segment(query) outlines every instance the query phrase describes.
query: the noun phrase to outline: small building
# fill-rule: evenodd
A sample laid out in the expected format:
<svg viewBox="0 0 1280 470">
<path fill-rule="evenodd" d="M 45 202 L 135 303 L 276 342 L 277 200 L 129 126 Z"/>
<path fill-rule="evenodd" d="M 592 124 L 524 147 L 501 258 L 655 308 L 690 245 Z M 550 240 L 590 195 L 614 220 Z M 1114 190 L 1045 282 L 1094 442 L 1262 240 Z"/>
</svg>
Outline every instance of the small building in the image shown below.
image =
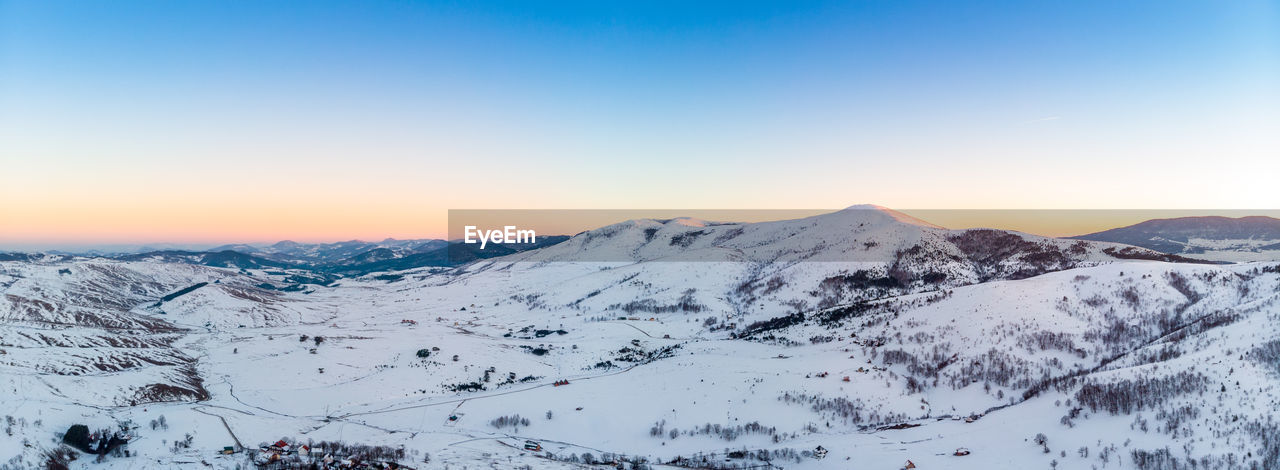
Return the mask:
<svg viewBox="0 0 1280 470">
<path fill-rule="evenodd" d="M 279 440 L 274 443 L 268 446 L 267 450 L 270 451 L 280 453 L 288 453 L 290 449 L 290 445 L 286 441 L 282 440 Z"/>
<path fill-rule="evenodd" d="M 826 457 L 828 450 L 823 447 L 822 445 L 817 446 L 813 452 L 813 457 L 817 459 L 821 459 Z"/>
</svg>

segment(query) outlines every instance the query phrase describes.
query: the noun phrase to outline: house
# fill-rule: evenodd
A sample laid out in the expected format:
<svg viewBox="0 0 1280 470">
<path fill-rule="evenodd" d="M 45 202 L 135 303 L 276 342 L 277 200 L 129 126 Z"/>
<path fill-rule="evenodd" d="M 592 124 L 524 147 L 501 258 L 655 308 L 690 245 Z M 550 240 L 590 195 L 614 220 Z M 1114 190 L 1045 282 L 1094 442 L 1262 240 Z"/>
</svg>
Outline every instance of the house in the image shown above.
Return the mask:
<svg viewBox="0 0 1280 470">
<path fill-rule="evenodd" d="M 905 465 L 901 468 L 904 470 L 914 469 L 917 468 L 915 464 L 910 460 L 907 460 Z"/>
<path fill-rule="evenodd" d="M 290 449 L 290 445 L 286 441 L 282 440 L 279 440 L 273 444 L 269 445 L 266 450 L 269 451 L 279 453 L 288 453 Z"/>
<path fill-rule="evenodd" d="M 825 448 L 819 445 L 815 449 L 813 452 L 813 458 L 820 459 L 825 458 L 828 452 Z"/>
</svg>

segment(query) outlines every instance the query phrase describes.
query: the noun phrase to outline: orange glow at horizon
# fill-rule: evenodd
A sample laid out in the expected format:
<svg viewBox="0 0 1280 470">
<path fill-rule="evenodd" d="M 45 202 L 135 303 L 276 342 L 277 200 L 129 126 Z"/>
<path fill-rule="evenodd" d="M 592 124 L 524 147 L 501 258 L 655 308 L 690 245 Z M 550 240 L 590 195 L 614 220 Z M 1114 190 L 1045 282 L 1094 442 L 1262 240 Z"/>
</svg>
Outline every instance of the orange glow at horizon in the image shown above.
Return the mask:
<svg viewBox="0 0 1280 470">
<path fill-rule="evenodd" d="M 313 243 L 359 240 L 458 238 L 449 233 L 449 210 L 426 205 L 389 205 L 363 204 L 354 200 L 304 203 L 271 203 L 240 201 L 223 205 L 210 200 L 198 204 L 170 201 L 153 201 L 143 206 L 125 207 L 68 201 L 40 206 L 0 206 L 0 245 L 35 246 L 171 243 L 207 244 L 244 243 L 271 243 L 283 240 Z M 905 213 L 951 229 L 983 227 L 1013 230 L 1047 236 L 1072 236 L 1129 225 L 1149 219 L 1204 215 L 1244 216 L 1255 215 L 1280 216 L 1277 210 L 974 210 L 905 209 Z M 540 235 L 568 235 L 633 218 L 665 218 L 691 216 L 715 221 L 752 222 L 804 217 L 832 210 L 725 210 L 719 211 L 695 209 L 627 210 L 584 210 L 581 216 L 559 214 L 542 227 L 554 228 L 553 233 L 539 229 Z M 529 214 L 525 214 L 521 224 L 529 223 Z"/>
<path fill-rule="evenodd" d="M 357 239 L 370 240 L 444 237 L 444 211 L 425 209 L 418 211 L 403 207 L 355 207 L 347 204 L 273 205 L 269 207 L 249 207 L 238 205 L 188 205 L 173 203 L 157 203 L 145 208 L 106 208 L 94 205 L 0 208 L 0 242 L 17 243 L 79 244 L 98 243 L 251 243 L 290 240 L 302 242 L 327 242 Z"/>
</svg>

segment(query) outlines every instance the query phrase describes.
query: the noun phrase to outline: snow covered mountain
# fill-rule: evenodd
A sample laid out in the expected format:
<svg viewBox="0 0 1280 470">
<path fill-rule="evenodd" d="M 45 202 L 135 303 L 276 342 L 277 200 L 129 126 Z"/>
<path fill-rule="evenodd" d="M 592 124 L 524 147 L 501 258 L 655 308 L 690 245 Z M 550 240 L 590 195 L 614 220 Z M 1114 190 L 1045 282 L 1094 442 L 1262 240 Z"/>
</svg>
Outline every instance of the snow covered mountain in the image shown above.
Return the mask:
<svg viewBox="0 0 1280 470">
<path fill-rule="evenodd" d="M 0 388 L 12 435 L 0 438 L 0 454 L 17 456 L 3 463 L 18 468 L 42 465 L 55 438 L 76 423 L 98 428 L 134 423 L 128 456 L 76 460 L 76 468 L 245 468 L 276 453 L 257 449 L 275 441 L 424 468 L 581 468 L 591 462 L 625 462 L 625 468 L 900 468 L 909 461 L 918 468 L 1270 468 L 1280 464 L 1276 417 L 1280 379 L 1280 264 L 1211 265 L 1121 244 L 1048 238 L 997 230 L 947 230 L 879 207 L 859 207 L 799 220 L 743 224 L 690 220 L 636 220 L 584 232 L 556 245 L 449 268 L 419 268 L 336 279 L 326 284 L 290 284 L 302 272 L 275 268 L 217 268 L 151 258 L 129 261 L 42 256 L 1 260 Z"/>
<path fill-rule="evenodd" d="M 716 223 L 687 219 L 629 221 L 585 232 L 554 246 L 468 265 L 450 284 L 470 285 L 472 277 L 485 284 L 495 277 L 526 289 L 513 293 L 549 306 L 605 315 L 711 310 L 736 312 L 744 322 L 772 312 L 827 308 L 856 301 L 1004 279 L 1022 279 L 1054 271 L 1132 259 L 1188 262 L 1192 260 L 1118 244 L 1064 240 L 991 229 L 948 230 L 878 206 L 856 206 L 837 212 L 802 219 L 759 223 Z"/>
<path fill-rule="evenodd" d="M 1134 225 L 1071 238 L 1121 243 L 1148 248 L 1166 253 L 1187 255 L 1202 259 L 1233 262 L 1242 261 L 1269 261 L 1280 260 L 1280 219 L 1261 216 L 1254 216 L 1235 218 L 1212 216 L 1148 220 Z"/>
</svg>

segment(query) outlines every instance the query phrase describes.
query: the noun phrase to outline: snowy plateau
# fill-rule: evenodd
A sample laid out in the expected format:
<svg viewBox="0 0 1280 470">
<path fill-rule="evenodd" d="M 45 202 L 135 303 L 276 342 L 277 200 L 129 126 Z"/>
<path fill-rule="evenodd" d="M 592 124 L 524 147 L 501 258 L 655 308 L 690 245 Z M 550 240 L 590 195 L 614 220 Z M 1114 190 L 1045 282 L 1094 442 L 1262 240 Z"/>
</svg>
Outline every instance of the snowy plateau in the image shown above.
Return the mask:
<svg viewBox="0 0 1280 470">
<path fill-rule="evenodd" d="M 857 207 L 804 219 L 758 223 L 715 223 L 691 219 L 635 220 L 591 230 L 550 246 L 450 267 L 424 267 L 307 282 L 309 272 L 297 267 L 223 268 L 144 257 L 126 259 L 37 254 L 0 261 L 0 452 L 0 468 L 138 469 L 193 468 L 229 469 L 342 467 L 459 469 L 692 468 L 881 469 L 1087 469 L 1280 468 L 1280 260 L 1216 264 L 1112 242 L 1048 238 L 996 229 L 948 230 L 878 206 Z M 74 449 L 86 428 L 99 447 L 109 435 L 121 439 L 100 455 Z"/>
</svg>

